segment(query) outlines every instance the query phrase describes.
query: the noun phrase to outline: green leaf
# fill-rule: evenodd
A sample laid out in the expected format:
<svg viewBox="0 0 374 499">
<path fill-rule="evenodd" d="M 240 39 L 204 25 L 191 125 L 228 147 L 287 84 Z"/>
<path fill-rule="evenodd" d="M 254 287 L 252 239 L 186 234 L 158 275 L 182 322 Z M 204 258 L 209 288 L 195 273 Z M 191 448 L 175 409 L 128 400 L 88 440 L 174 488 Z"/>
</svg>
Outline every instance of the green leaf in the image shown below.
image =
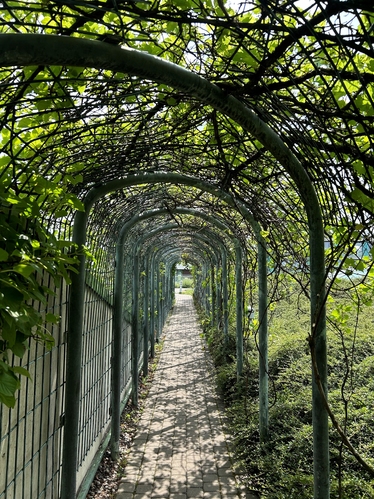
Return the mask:
<svg viewBox="0 0 374 499">
<path fill-rule="evenodd" d="M 24 343 L 16 342 L 10 349 L 17 357 L 22 358 L 24 355 L 27 349 Z"/>
<path fill-rule="evenodd" d="M 57 315 L 51 313 L 47 313 L 45 317 L 46 322 L 56 324 L 58 324 L 59 320 L 59 316 L 55 316 Z"/>
<path fill-rule="evenodd" d="M 48 109 L 52 109 L 53 107 L 52 101 L 48 99 L 42 99 L 44 100 L 39 100 L 36 102 L 36 106 L 39 111 L 43 111 Z"/>
<path fill-rule="evenodd" d="M 22 129 L 31 127 L 35 124 L 34 123 L 31 118 L 23 118 L 19 120 L 17 124 L 19 128 L 20 128 Z"/>
<path fill-rule="evenodd" d="M 30 379 L 31 379 L 31 376 L 28 370 L 20 366 L 15 366 L 10 368 L 15 374 L 19 374 L 25 376 Z"/>
<path fill-rule="evenodd" d="M 4 371 L 4 372 L 8 372 L 10 366 L 5 362 L 4 361 L 0 361 L 0 373 Z"/>
<path fill-rule="evenodd" d="M 0 372 L 0 394 L 7 397 L 12 397 L 16 391 L 20 388 L 20 383 L 17 377 L 12 373 L 8 371 L 8 372 L 4 371 Z"/>
<path fill-rule="evenodd" d="M 365 265 L 363 261 L 361 259 L 356 265 L 356 269 L 360 271 L 364 271 L 365 269 Z"/>
<path fill-rule="evenodd" d="M 54 214 L 55 218 L 57 218 L 66 217 L 66 216 L 68 213 L 68 211 L 66 210 L 59 210 Z"/>
<path fill-rule="evenodd" d="M 9 256 L 9 253 L 5 250 L 1 248 L 0 249 L 0 261 L 7 261 Z"/>
<path fill-rule="evenodd" d="M 39 301 L 42 303 L 46 303 L 46 298 L 43 293 L 39 288 L 35 288 L 28 291 L 30 292 L 28 294 L 29 298 L 34 298 L 34 299 Z"/>
<path fill-rule="evenodd" d="M 0 167 L 6 166 L 10 163 L 11 159 L 9 156 L 3 156 L 1 157 L 0 158 Z"/>
<path fill-rule="evenodd" d="M 7 312 L 6 312 L 2 314 L 2 318 L 4 319 L 2 326 L 2 338 L 8 343 L 8 347 L 11 348 L 15 344 L 16 340 L 16 323 L 14 318 L 10 316 Z"/>
<path fill-rule="evenodd" d="M 33 265 L 25 264 L 19 263 L 21 264 L 19 264 L 12 268 L 12 271 L 16 272 L 22 275 L 27 278 L 35 271 L 35 267 Z"/>
<path fill-rule="evenodd" d="M 9 307 L 13 310 L 18 310 L 20 303 L 21 305 L 24 301 L 24 294 L 15 288 L 2 285 L 1 292 L 3 295 L 3 300 L 4 305 Z"/>
<path fill-rule="evenodd" d="M 9 396 L 3 395 L 0 391 L 0 402 L 9 408 L 14 408 L 16 401 L 15 397 L 13 396 Z"/>
<path fill-rule="evenodd" d="M 31 246 L 35 249 L 41 248 L 40 247 L 40 242 L 36 240 L 32 240 L 31 242 Z"/>
<path fill-rule="evenodd" d="M 83 180 L 83 176 L 82 174 L 78 174 L 76 175 L 66 175 L 65 179 L 73 185 L 75 185 L 82 182 Z"/>
<path fill-rule="evenodd" d="M 166 103 L 170 106 L 174 106 L 177 104 L 177 100 L 174 97 L 170 97 L 166 99 Z"/>
<path fill-rule="evenodd" d="M 85 211 L 85 207 L 82 201 L 80 201 L 76 196 L 72 196 L 66 201 L 77 210 L 80 211 Z"/>
</svg>

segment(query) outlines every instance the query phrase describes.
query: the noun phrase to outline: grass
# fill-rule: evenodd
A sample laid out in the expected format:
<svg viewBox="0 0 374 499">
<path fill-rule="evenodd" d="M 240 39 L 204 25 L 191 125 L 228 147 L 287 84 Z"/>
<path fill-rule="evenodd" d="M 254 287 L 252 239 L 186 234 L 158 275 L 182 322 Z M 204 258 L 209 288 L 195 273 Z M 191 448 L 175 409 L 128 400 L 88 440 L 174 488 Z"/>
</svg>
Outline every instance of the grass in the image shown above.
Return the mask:
<svg viewBox="0 0 374 499">
<path fill-rule="evenodd" d="M 180 294 L 193 295 L 193 288 L 182 288 L 182 291 L 180 291 L 180 288 L 176 288 L 175 292 L 176 294 Z"/>
<path fill-rule="evenodd" d="M 266 445 L 259 445 L 258 418 L 258 356 L 255 336 L 250 336 L 246 339 L 245 370 L 244 380 L 239 387 L 236 382 L 235 347 L 235 336 L 231 334 L 230 342 L 232 353 L 222 356 L 222 338 L 206 329 L 206 336 L 217 368 L 217 382 L 224 395 L 232 433 L 236 444 L 236 457 L 248 487 L 262 497 L 272 499 L 310 499 L 313 495 L 313 455 L 311 393 L 311 365 L 307 339 L 309 325 L 308 302 L 299 296 L 295 299 L 284 299 L 271 311 L 269 325 L 269 393 L 271 406 L 269 413 L 269 439 Z M 339 422 L 356 448 L 370 465 L 374 465 L 374 352 L 372 311 L 370 306 L 361 307 L 358 318 L 354 313 L 351 297 L 336 292 L 328 307 L 329 323 L 328 334 L 329 384 L 329 401 Z M 331 499 L 374 499 L 374 478 L 350 454 L 342 445 L 339 434 L 331 427 L 330 437 Z"/>
</svg>

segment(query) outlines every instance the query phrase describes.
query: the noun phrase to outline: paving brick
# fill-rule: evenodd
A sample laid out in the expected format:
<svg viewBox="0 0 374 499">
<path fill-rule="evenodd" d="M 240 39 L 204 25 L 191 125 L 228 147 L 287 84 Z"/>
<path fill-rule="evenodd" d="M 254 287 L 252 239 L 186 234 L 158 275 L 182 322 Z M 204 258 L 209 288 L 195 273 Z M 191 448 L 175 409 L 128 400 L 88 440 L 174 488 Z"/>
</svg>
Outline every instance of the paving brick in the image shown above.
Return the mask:
<svg viewBox="0 0 374 499">
<path fill-rule="evenodd" d="M 204 491 L 203 498 L 204 499 L 222 499 L 222 495 L 221 495 L 220 491 Z M 226 499 L 226 496 L 224 496 L 224 499 Z"/>
<path fill-rule="evenodd" d="M 148 494 L 150 495 L 152 491 L 153 485 L 152 483 L 144 483 L 146 484 L 139 483 L 136 488 L 135 492 L 139 495 L 140 494 L 144 494 L 144 495 Z"/>
<path fill-rule="evenodd" d="M 195 499 L 199 498 L 203 498 L 203 490 L 200 488 L 189 487 L 188 489 L 187 487 L 187 498 L 191 498 Z"/>
<path fill-rule="evenodd" d="M 138 427 L 136 437 L 127 457 L 128 463 L 115 499 L 196 499 L 224 499 L 238 496 L 234 476 L 231 471 L 227 445 L 227 437 L 221 423 L 225 419 L 218 409 L 222 404 L 216 396 L 212 364 L 206 350 L 201 344 L 200 332 L 196 319 L 191 297 L 183 294 L 176 296 L 176 304 L 165 328 L 165 342 L 155 375 Z M 136 486 L 136 493 L 132 494 Z"/>
<path fill-rule="evenodd" d="M 118 490 L 119 493 L 126 494 L 131 494 L 134 492 L 135 484 L 137 482 L 130 482 L 125 479 L 122 479 L 120 482 Z"/>
<path fill-rule="evenodd" d="M 133 493 L 127 492 L 123 492 L 120 490 L 118 490 L 116 497 L 116 499 L 133 499 Z"/>
</svg>

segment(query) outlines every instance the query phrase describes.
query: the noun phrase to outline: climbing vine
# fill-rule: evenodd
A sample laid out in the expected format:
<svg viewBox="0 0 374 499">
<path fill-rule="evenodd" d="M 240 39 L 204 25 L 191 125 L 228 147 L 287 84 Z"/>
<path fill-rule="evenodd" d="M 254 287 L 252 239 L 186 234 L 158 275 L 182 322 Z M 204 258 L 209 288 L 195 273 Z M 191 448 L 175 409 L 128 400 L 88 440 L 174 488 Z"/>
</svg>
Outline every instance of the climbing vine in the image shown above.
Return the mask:
<svg viewBox="0 0 374 499">
<path fill-rule="evenodd" d="M 20 376 L 30 377 L 28 370 L 21 363 L 31 340 L 39 342 L 50 350 L 54 344 L 54 339 L 49 331 L 48 324 L 56 324 L 61 317 L 49 312 L 44 313 L 39 311 L 38 303 L 46 306 L 49 295 L 53 293 L 50 286 L 43 284 L 44 275 L 50 275 L 55 288 L 61 287 L 62 281 L 70 282 L 69 273 L 75 270 L 76 259 L 70 241 L 60 239 L 46 228 L 34 215 L 42 210 L 41 198 L 29 196 L 16 195 L 9 190 L 0 192 L 0 239 L 1 243 L 0 254 L 0 402 L 9 407 L 14 407 L 16 393 L 20 386 Z M 66 206 L 72 204 L 81 209 L 81 203 L 72 196 L 66 195 Z M 20 365 L 13 363 L 12 355 L 22 360 Z M 62 193 L 57 188 L 55 194 L 51 189 L 51 194 L 57 196 Z M 59 204 L 64 205 L 60 199 Z"/>
</svg>

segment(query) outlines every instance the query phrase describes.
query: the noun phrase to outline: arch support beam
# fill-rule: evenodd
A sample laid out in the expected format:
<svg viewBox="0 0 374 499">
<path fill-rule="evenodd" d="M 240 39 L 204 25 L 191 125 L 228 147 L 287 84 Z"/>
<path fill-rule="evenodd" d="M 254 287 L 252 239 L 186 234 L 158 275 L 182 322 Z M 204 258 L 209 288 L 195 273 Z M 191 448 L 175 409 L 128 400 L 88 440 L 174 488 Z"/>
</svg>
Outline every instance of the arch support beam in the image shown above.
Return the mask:
<svg viewBox="0 0 374 499">
<path fill-rule="evenodd" d="M 236 294 L 236 332 L 237 366 L 237 376 L 238 382 L 243 374 L 243 300 L 242 277 L 242 249 L 238 241 L 235 250 L 235 272 Z"/>
<path fill-rule="evenodd" d="M 258 313 L 259 317 L 259 424 L 260 442 L 263 443 L 268 439 L 269 413 L 268 390 L 268 338 L 267 305 L 267 256 L 265 243 L 258 243 L 258 275 L 259 287 L 258 291 L 259 297 L 259 309 Z"/>
</svg>

